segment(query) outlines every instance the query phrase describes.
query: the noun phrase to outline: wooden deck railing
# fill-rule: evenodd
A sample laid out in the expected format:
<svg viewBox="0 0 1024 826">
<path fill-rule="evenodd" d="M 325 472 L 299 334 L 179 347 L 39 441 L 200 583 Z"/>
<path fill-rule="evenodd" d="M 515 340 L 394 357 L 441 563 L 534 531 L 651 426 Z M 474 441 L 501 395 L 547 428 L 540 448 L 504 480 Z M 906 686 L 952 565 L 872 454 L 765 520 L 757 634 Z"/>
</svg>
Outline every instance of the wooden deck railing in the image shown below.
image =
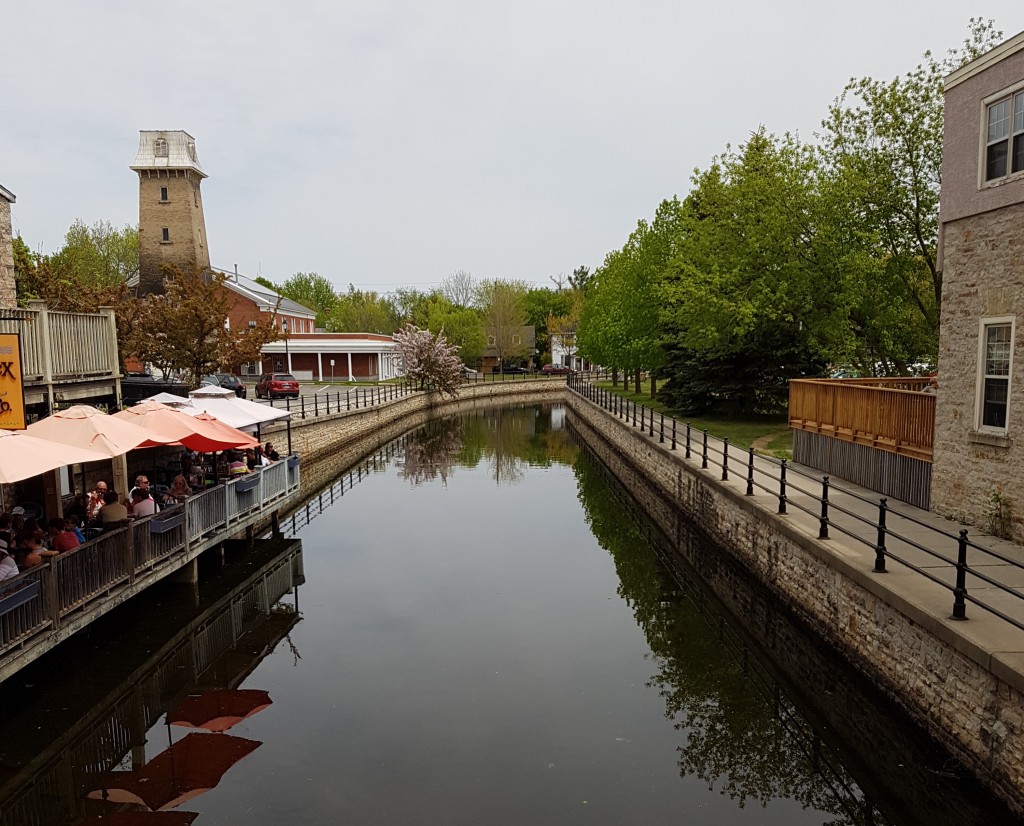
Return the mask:
<svg viewBox="0 0 1024 826">
<path fill-rule="evenodd" d="M 930 462 L 932 457 L 935 410 L 935 394 L 921 392 L 928 382 L 928 378 L 884 378 L 880 379 L 813 379 L 791 380 L 789 387 L 789 426 L 793 428 Z"/>
<path fill-rule="evenodd" d="M 44 301 L 30 301 L 27 309 L 5 310 L 0 317 L 0 333 L 21 333 L 22 371 L 26 383 L 57 382 L 84 378 L 117 377 L 121 374 L 117 356 L 116 329 L 112 311 L 108 310 L 97 314 L 56 312 L 47 310 Z"/>
<path fill-rule="evenodd" d="M 0 583 L 0 666 L 4 654 L 36 642 L 34 638 L 49 630 L 56 630 L 72 617 L 87 612 L 112 595 L 174 559 L 188 559 L 247 525 L 257 524 L 261 514 L 277 510 L 283 502 L 300 491 L 300 471 L 297 457 L 291 457 L 191 497 L 184 503 L 110 531 L 15 577 Z"/>
</svg>

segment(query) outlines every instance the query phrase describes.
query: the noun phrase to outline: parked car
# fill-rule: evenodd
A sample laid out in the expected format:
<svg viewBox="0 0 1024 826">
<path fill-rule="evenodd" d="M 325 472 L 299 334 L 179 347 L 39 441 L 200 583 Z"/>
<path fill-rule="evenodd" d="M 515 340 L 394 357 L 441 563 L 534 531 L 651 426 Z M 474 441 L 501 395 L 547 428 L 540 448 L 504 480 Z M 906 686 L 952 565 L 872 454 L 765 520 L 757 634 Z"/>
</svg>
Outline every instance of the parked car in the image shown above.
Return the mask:
<svg viewBox="0 0 1024 826">
<path fill-rule="evenodd" d="M 187 400 L 189 388 L 187 384 L 157 378 L 151 372 L 131 372 L 123 375 L 120 382 L 121 388 L 122 405 L 126 407 L 133 405 L 160 393 L 165 392 L 180 396 Z"/>
<path fill-rule="evenodd" d="M 286 373 L 273 373 L 271 374 L 263 374 L 255 386 L 256 398 L 299 398 L 299 383 L 293 375 Z"/>
<path fill-rule="evenodd" d="M 239 377 L 233 374 L 225 373 L 216 373 L 203 378 L 201 385 L 208 385 L 217 386 L 234 391 L 237 397 L 246 398 L 247 394 L 247 390 L 246 386 Z"/>
<path fill-rule="evenodd" d="M 542 367 L 542 373 L 546 374 L 561 375 L 565 375 L 570 373 L 573 371 L 567 365 L 547 364 Z"/>
<path fill-rule="evenodd" d="M 461 374 L 464 379 L 477 379 L 480 375 L 479 371 L 476 370 L 467 366 L 463 365 L 461 369 Z"/>
</svg>

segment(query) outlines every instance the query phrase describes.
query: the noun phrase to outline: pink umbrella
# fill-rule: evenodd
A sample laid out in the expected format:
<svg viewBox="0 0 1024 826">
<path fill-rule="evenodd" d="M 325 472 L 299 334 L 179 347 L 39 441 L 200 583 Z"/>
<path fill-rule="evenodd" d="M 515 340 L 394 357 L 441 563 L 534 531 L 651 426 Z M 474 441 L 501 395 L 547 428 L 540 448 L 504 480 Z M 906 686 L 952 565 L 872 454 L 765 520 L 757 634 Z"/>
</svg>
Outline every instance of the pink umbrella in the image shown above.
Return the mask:
<svg viewBox="0 0 1024 826">
<path fill-rule="evenodd" d="M 25 433 L 0 430 L 0 483 L 10 483 L 38 475 L 61 466 L 72 464 L 107 460 L 109 456 L 96 450 L 60 443 Z"/>
<path fill-rule="evenodd" d="M 205 729 L 212 732 L 222 732 L 268 707 L 273 702 L 266 691 L 250 689 L 220 689 L 205 692 L 201 694 L 189 696 L 168 713 L 168 722 L 172 725 Z"/>
<path fill-rule="evenodd" d="M 167 444 L 174 440 L 102 412 L 88 405 L 75 405 L 30 425 L 27 429 L 30 435 L 67 445 L 85 446 L 102 453 L 107 458 L 119 456 L 139 447 L 150 447 Z"/>
<path fill-rule="evenodd" d="M 231 448 L 251 446 L 255 442 L 249 436 L 208 417 L 192 416 L 161 403 L 148 400 L 116 413 L 113 418 L 138 425 L 169 440 L 200 452 L 215 452 Z"/>
</svg>

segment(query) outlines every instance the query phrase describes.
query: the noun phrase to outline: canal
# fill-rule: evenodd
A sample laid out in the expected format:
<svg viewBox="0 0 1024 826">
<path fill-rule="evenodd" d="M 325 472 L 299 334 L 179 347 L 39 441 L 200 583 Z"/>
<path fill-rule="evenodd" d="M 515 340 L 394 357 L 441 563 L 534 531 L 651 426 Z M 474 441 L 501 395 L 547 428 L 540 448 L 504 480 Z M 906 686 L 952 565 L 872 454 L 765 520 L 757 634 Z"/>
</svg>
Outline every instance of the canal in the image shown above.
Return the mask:
<svg viewBox="0 0 1024 826">
<path fill-rule="evenodd" d="M 213 824 L 928 824 L 1019 823 L 859 674 L 829 652 L 727 558 L 689 527 L 673 539 L 700 546 L 701 572 L 692 571 L 576 434 L 563 406 L 479 408 L 431 422 L 342 473 L 283 522 L 284 533 L 302 541 L 265 541 L 205 559 L 201 589 L 166 584 L 126 605 L 0 686 L 0 822 L 4 824 L 115 823 L 110 813 L 164 808 L 197 814 L 166 822 Z M 182 710 L 203 702 L 215 723 Z"/>
</svg>

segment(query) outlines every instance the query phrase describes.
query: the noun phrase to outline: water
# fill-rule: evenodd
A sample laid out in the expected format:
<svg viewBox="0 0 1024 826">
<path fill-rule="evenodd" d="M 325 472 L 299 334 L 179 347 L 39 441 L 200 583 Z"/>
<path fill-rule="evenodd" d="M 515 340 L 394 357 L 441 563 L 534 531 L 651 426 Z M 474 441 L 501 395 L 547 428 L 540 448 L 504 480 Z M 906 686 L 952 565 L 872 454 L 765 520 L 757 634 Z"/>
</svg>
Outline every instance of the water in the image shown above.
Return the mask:
<svg viewBox="0 0 1024 826">
<path fill-rule="evenodd" d="M 0 690 L 0 704 L 18 712 L 0 726 L 5 825 L 35 809 L 10 805 L 31 786 L 16 769 L 35 752 L 48 767 L 59 766 L 46 750 L 56 742 L 75 768 L 39 769 L 35 783 L 48 786 L 49 823 L 76 822 L 53 811 L 98 814 L 114 807 L 83 795 L 115 781 L 102 779 L 109 768 L 131 769 L 131 731 L 147 740 L 133 752 L 139 766 L 188 733 L 151 711 L 131 727 L 131 691 L 148 698 L 145 708 L 167 710 L 190 691 L 228 686 L 267 690 L 274 703 L 233 726 L 227 734 L 260 743 L 210 790 L 181 804 L 201 824 L 652 824 L 684 822 L 724 824 L 1013 823 L 1007 812 L 852 672 L 816 645 L 724 557 L 708 547 L 706 576 L 751 613 L 738 625 L 574 438 L 558 405 L 484 410 L 434 422 L 335 480 L 283 524 L 302 540 L 301 561 L 281 562 L 295 551 L 278 545 L 223 571 L 209 565 L 200 599 L 172 587 L 162 589 L 17 676 Z M 270 616 L 250 611 L 246 635 L 189 683 L 197 647 L 182 630 L 199 611 L 220 611 L 203 629 L 232 625 L 224 594 L 252 609 L 245 583 L 273 569 L 283 597 Z"/>
</svg>

